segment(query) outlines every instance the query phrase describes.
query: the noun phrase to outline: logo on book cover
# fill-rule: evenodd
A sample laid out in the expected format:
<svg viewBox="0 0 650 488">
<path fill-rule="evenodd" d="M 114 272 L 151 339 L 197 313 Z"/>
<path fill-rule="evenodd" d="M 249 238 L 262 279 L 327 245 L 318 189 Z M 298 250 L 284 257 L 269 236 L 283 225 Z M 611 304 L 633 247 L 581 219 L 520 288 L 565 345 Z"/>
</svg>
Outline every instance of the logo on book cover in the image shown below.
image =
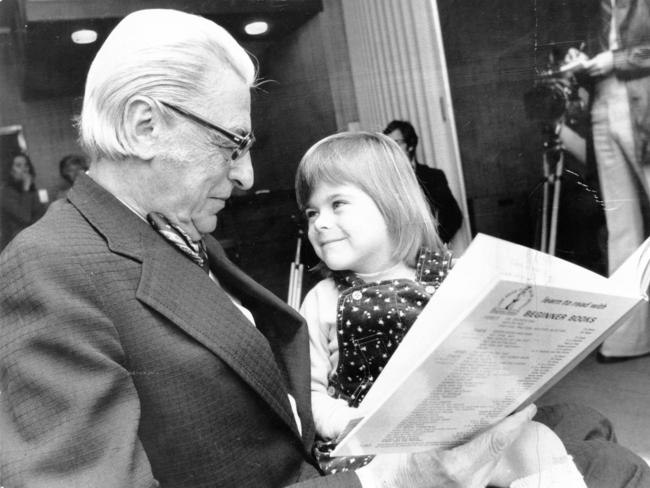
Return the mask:
<svg viewBox="0 0 650 488">
<path fill-rule="evenodd" d="M 522 288 L 513 290 L 507 294 L 500 300 L 498 305 L 492 309 L 492 313 L 511 315 L 515 315 L 532 300 L 533 296 L 532 286 L 529 285 Z"/>
</svg>

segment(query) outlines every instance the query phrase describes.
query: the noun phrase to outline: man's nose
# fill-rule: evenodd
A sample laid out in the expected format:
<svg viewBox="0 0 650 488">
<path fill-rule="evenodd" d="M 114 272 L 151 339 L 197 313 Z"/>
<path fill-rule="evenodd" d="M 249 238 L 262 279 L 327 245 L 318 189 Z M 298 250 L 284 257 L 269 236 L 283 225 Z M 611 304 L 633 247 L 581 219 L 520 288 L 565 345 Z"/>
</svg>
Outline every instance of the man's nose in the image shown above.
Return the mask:
<svg viewBox="0 0 650 488">
<path fill-rule="evenodd" d="M 237 188 L 244 190 L 250 189 L 253 185 L 254 179 L 254 175 L 250 153 L 248 153 L 235 161 L 231 162 L 231 170 L 230 168 L 229 178 Z"/>
</svg>

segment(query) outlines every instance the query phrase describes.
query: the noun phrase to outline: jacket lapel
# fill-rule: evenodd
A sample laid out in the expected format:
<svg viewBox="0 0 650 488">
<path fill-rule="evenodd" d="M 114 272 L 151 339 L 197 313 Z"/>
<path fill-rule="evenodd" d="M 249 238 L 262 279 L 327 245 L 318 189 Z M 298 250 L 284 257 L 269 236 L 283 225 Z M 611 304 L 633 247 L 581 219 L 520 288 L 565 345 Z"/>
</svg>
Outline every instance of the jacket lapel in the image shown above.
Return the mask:
<svg viewBox="0 0 650 488">
<path fill-rule="evenodd" d="M 155 239 L 161 241 L 163 245 L 151 245 L 144 260 L 141 281 L 137 293 L 138 298 L 161 313 L 217 355 L 236 372 L 291 426 L 295 425 L 287 396 L 287 387 L 275 362 L 270 346 L 263 336 L 244 316 L 222 289 L 218 286 L 197 266 L 156 234 Z"/>
<path fill-rule="evenodd" d="M 142 261 L 142 275 L 135 297 L 160 313 L 195 339 L 224 361 L 269 404 L 272 409 L 298 434 L 287 395 L 287 375 L 282 372 L 276 363 L 276 355 L 262 333 L 251 324 L 221 288 L 214 283 L 199 267 L 167 242 L 145 222 L 123 205 L 112 195 L 83 174 L 70 194 L 70 201 L 106 239 L 111 251 Z M 237 292 L 246 287 L 247 283 L 232 289 Z M 216 260 L 219 253 L 214 254 L 215 241 L 211 246 Z M 217 265 L 215 275 L 219 277 L 218 271 L 222 268 Z M 255 283 L 255 288 L 269 293 Z"/>
<path fill-rule="evenodd" d="M 241 300 L 243 306 L 247 308 L 253 313 L 257 329 L 263 334 L 271 348 L 275 360 L 273 364 L 278 366 L 287 385 L 298 406 L 298 411 L 302 421 L 303 439 L 308 447 L 313 441 L 313 423 L 311 411 L 311 381 L 309 357 L 309 341 L 306 327 L 302 316 L 271 292 L 260 285 L 247 275 L 228 259 L 220 245 L 211 236 L 205 239 L 211 270 L 218 278 L 222 285 Z"/>
</svg>

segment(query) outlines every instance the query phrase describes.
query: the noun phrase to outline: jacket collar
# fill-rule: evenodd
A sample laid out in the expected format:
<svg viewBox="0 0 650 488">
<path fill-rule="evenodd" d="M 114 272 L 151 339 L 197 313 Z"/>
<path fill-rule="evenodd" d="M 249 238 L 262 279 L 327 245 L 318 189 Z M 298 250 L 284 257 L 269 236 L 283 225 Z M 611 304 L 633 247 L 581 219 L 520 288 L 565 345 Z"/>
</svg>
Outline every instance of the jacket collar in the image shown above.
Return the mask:
<svg viewBox="0 0 650 488">
<path fill-rule="evenodd" d="M 256 320 L 257 328 L 248 321 L 220 286 L 216 286 L 204 272 L 110 193 L 86 175 L 80 175 L 68 197 L 70 201 L 105 240 L 111 251 L 142 263 L 142 271 L 136 297 L 182 329 L 224 361 L 269 404 L 272 409 L 298 434 L 287 395 L 289 390 L 296 399 L 303 426 L 303 442 L 307 445 L 313 438 L 309 392 L 308 342 L 302 320 L 299 315 L 270 292 L 259 285 L 228 260 L 223 250 L 216 240 L 208 236 L 206 242 L 211 269 L 219 281 L 252 312 Z"/>
<path fill-rule="evenodd" d="M 149 225 L 123 204 L 113 195 L 85 174 L 80 174 L 68 195 L 68 199 L 95 229 L 106 239 L 108 247 L 113 252 L 127 256 L 142 263 L 145 253 L 144 242 L 152 230 Z"/>
</svg>

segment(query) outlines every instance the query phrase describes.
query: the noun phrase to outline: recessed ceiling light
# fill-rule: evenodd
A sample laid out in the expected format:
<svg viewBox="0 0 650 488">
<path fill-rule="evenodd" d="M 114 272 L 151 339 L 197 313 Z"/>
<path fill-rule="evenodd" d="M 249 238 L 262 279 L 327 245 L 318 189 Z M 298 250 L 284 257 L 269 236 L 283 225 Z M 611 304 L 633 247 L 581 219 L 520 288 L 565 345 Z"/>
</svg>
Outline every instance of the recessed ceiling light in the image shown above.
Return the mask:
<svg viewBox="0 0 650 488">
<path fill-rule="evenodd" d="M 93 30 L 82 29 L 72 33 L 71 36 L 72 41 L 77 44 L 89 44 L 95 42 L 97 39 L 97 32 Z"/>
<path fill-rule="evenodd" d="M 247 34 L 252 35 L 260 35 L 264 34 L 269 31 L 269 26 L 267 22 L 263 21 L 254 21 L 256 22 L 251 22 L 245 25 L 244 29 Z"/>
</svg>

